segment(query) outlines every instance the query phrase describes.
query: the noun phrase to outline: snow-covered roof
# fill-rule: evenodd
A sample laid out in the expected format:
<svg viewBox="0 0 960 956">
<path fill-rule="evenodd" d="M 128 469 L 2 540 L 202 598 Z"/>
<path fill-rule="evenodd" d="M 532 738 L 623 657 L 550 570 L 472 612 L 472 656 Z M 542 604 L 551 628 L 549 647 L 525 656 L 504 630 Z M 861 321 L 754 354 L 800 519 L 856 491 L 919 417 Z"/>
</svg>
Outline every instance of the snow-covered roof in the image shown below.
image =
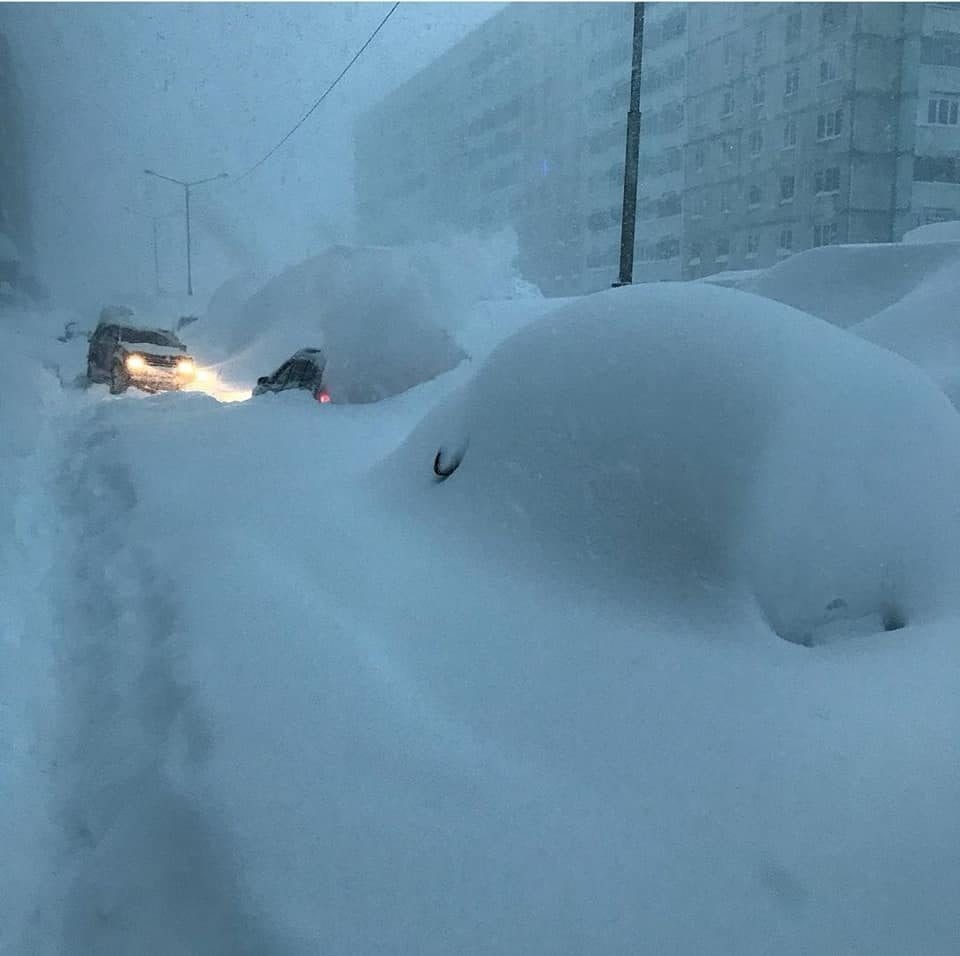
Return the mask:
<svg viewBox="0 0 960 956">
<path fill-rule="evenodd" d="M 182 356 L 186 354 L 186 347 L 180 348 L 176 347 L 159 345 L 148 342 L 137 342 L 136 340 L 124 339 L 123 341 L 125 345 L 133 347 L 136 351 L 159 356 Z"/>
</svg>

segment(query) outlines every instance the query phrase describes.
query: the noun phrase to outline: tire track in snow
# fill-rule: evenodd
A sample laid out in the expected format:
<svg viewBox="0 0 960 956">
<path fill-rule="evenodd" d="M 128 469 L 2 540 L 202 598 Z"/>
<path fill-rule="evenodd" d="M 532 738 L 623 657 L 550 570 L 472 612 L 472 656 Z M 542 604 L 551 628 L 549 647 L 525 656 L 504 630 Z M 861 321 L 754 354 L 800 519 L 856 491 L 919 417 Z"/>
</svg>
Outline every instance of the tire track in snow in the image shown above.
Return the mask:
<svg viewBox="0 0 960 956">
<path fill-rule="evenodd" d="M 137 504 L 137 492 L 124 457 L 124 440 L 114 423 L 125 410 L 120 403 L 104 403 L 69 441 L 59 486 L 67 543 L 63 556 L 69 578 L 61 609 L 62 637 L 57 667 L 63 705 L 63 742 L 58 791 L 68 862 L 60 890 L 63 911 L 59 952 L 99 954 L 252 954 L 285 952 L 286 947 L 266 938 L 242 896 L 241 880 L 227 843 L 209 808 L 174 784 L 171 762 L 203 761 L 212 743 L 187 688 L 178 681 L 169 642 L 177 630 L 178 610 L 174 595 L 152 566 L 147 549 L 128 535 L 129 520 Z"/>
</svg>

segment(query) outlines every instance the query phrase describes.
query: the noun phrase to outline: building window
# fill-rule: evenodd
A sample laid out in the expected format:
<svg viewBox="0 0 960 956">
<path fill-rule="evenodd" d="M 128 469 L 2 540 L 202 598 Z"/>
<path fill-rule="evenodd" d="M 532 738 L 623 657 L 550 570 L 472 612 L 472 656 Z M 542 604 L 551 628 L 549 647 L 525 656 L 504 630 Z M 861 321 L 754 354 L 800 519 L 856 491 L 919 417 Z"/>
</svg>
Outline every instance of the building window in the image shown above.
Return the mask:
<svg viewBox="0 0 960 956">
<path fill-rule="evenodd" d="M 813 246 L 817 247 L 829 245 L 836 243 L 838 236 L 838 225 L 836 221 L 825 224 L 818 224 L 814 226 L 814 237 Z"/>
<path fill-rule="evenodd" d="M 914 158 L 913 177 L 914 181 L 927 182 L 960 183 L 960 157 L 946 156 L 917 156 Z"/>
<path fill-rule="evenodd" d="M 665 18 L 661 26 L 661 42 L 667 42 L 683 35 L 686 30 L 686 11 L 681 11 Z"/>
<path fill-rule="evenodd" d="M 951 208 L 935 207 L 923 207 L 922 214 L 916 218 L 924 224 L 928 224 L 936 222 L 951 221 L 957 218 L 957 214 L 955 210 Z"/>
<path fill-rule="evenodd" d="M 837 79 L 839 70 L 838 59 L 834 54 L 820 60 L 819 73 L 819 81 L 821 85 L 825 84 Z"/>
<path fill-rule="evenodd" d="M 958 126 L 958 106 L 960 99 L 957 95 L 934 97 L 928 100 L 928 113 L 927 120 L 929 124 Z"/>
<path fill-rule="evenodd" d="M 839 137 L 842 131 L 843 110 L 841 108 L 824 114 L 822 113 L 818 115 L 817 124 L 817 140 L 824 140 Z"/>
<path fill-rule="evenodd" d="M 795 195 L 795 175 L 789 175 L 787 176 L 782 176 L 780 180 L 780 202 L 789 202 L 793 200 Z"/>
<path fill-rule="evenodd" d="M 783 148 L 789 148 L 797 146 L 797 122 L 792 118 L 787 120 L 784 126 L 783 141 Z"/>
<path fill-rule="evenodd" d="M 720 192 L 720 212 L 725 214 L 731 212 L 731 204 L 730 187 L 723 185 Z"/>
<path fill-rule="evenodd" d="M 697 241 L 690 244 L 688 265 L 693 266 L 700 265 L 702 259 L 703 247 L 702 242 Z"/>
<path fill-rule="evenodd" d="M 766 47 L 766 36 L 764 28 L 761 28 L 756 31 L 754 38 L 754 54 L 757 58 L 764 54 Z"/>
<path fill-rule="evenodd" d="M 787 228 L 780 231 L 778 249 L 786 251 L 792 251 L 793 247 L 793 236 L 792 229 Z"/>
<path fill-rule="evenodd" d="M 680 253 L 680 243 L 678 238 L 668 237 L 657 242 L 655 249 L 655 258 L 658 260 L 667 260 L 678 257 Z"/>
<path fill-rule="evenodd" d="M 821 23 L 821 29 L 824 34 L 829 32 L 841 25 L 846 20 L 847 14 L 847 4 L 842 2 L 827 2 L 822 4 Z"/>
<path fill-rule="evenodd" d="M 666 218 L 672 216 L 679 215 L 681 211 L 681 198 L 679 193 L 673 192 L 660 197 L 657 201 L 657 218 Z"/>
<path fill-rule="evenodd" d="M 750 132 L 749 143 L 750 152 L 752 156 L 757 156 L 761 153 L 763 145 L 763 138 L 762 131 L 757 129 Z"/>
<path fill-rule="evenodd" d="M 716 262 L 727 262 L 730 255 L 731 245 L 729 237 L 723 237 L 717 240 L 717 249 Z"/>
<path fill-rule="evenodd" d="M 818 170 L 815 175 L 815 190 L 817 194 L 835 193 L 839 191 L 840 187 L 840 167 L 831 167 L 823 170 Z"/>
<path fill-rule="evenodd" d="M 721 142 L 721 165 L 729 165 L 733 163 L 736 157 L 736 143 L 733 139 L 724 138 Z"/>
<path fill-rule="evenodd" d="M 785 42 L 788 44 L 796 42 L 800 39 L 802 22 L 801 10 L 796 10 L 788 13 L 786 22 L 785 37 Z"/>
<path fill-rule="evenodd" d="M 725 118 L 730 116 L 734 113 L 735 101 L 734 92 L 732 88 L 723 90 L 722 95 L 721 118 Z"/>
<path fill-rule="evenodd" d="M 931 37 L 927 36 L 921 38 L 922 48 L 920 63 L 928 65 L 960 67 L 960 37 L 955 33 L 946 33 Z"/>
<path fill-rule="evenodd" d="M 761 202 L 762 194 L 759 185 L 754 184 L 749 187 L 748 194 L 748 203 L 751 208 L 755 208 L 759 206 Z"/>
<path fill-rule="evenodd" d="M 759 233 L 751 233 L 747 235 L 746 248 L 746 258 L 750 259 L 754 259 L 758 256 L 760 243 L 760 237 Z"/>
<path fill-rule="evenodd" d="M 784 94 L 785 98 L 795 96 L 799 90 L 799 68 L 794 67 L 787 70 L 785 77 L 785 89 Z"/>
<path fill-rule="evenodd" d="M 705 97 L 699 97 L 694 101 L 693 112 L 693 124 L 697 126 L 702 126 L 706 121 L 706 106 Z"/>
<path fill-rule="evenodd" d="M 723 52 L 723 62 L 724 66 L 729 66 L 733 61 L 735 52 L 734 39 L 731 35 L 724 39 Z"/>
<path fill-rule="evenodd" d="M 761 73 L 754 79 L 752 93 L 752 101 L 754 106 L 761 106 L 765 103 L 766 95 L 766 88 L 765 75 Z"/>
<path fill-rule="evenodd" d="M 696 171 L 701 171 L 704 169 L 706 160 L 706 148 L 703 144 L 696 146 L 694 153 L 694 166 Z"/>
</svg>

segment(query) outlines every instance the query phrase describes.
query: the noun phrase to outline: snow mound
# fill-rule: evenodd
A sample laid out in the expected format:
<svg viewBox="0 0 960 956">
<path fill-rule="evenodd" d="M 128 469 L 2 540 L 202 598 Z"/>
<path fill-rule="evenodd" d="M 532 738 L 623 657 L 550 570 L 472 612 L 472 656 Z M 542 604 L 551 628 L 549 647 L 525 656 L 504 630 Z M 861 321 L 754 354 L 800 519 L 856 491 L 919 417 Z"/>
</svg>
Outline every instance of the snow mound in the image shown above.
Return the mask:
<svg viewBox="0 0 960 956">
<path fill-rule="evenodd" d="M 905 244 L 924 244 L 948 242 L 960 242 L 960 219 L 951 221 L 932 223 L 921 226 L 907 232 L 902 239 Z"/>
<path fill-rule="evenodd" d="M 900 300 L 850 329 L 868 341 L 901 355 L 920 367 L 943 389 L 956 407 L 960 409 L 960 326 L 954 304 L 960 296 L 960 262 L 946 264 Z"/>
<path fill-rule="evenodd" d="M 327 354 L 326 383 L 335 400 L 370 401 L 401 392 L 456 366 L 465 356 L 443 326 L 443 311 L 424 276 L 401 250 L 336 246 L 281 272 L 231 314 L 226 346 L 233 353 L 222 366 L 232 380 L 252 380 L 273 370 L 301 347 L 323 347 Z M 198 329 L 198 334 L 208 338 L 215 333 Z M 228 323 L 221 316 L 220 327 Z"/>
<path fill-rule="evenodd" d="M 833 628 L 837 618 L 891 629 L 954 605 L 953 573 L 960 556 L 960 421 L 940 391 L 907 362 L 794 310 L 726 288 L 662 284 L 607 291 L 574 303 L 521 331 L 497 348 L 470 383 L 426 418 L 384 468 L 391 490 L 407 475 L 418 475 L 413 496 L 451 542 L 485 542 L 502 554 L 521 553 L 533 543 L 534 558 L 641 590 L 742 582 L 754 594 L 769 622 L 781 636 L 807 644 Z M 439 450 L 439 470 L 454 472 L 439 484 L 431 467 Z"/>
<path fill-rule="evenodd" d="M 740 285 L 741 289 L 810 313 L 843 328 L 848 327 L 880 312 L 906 296 L 943 267 L 960 265 L 960 245 L 948 243 L 934 243 L 921 245 L 886 244 L 831 246 L 807 250 L 781 262 Z"/>
</svg>

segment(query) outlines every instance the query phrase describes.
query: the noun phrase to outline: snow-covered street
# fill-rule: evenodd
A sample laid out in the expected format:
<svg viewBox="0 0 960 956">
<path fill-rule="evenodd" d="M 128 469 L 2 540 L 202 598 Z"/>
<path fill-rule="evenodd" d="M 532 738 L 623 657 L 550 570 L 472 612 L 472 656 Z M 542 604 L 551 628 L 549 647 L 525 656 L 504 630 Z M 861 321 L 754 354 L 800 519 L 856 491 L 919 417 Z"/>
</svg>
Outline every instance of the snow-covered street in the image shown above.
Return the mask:
<svg viewBox="0 0 960 956">
<path fill-rule="evenodd" d="M 469 360 L 414 389 L 373 404 L 320 406 L 301 391 L 224 404 L 204 393 L 110 396 L 104 386 L 79 386 L 87 341 L 57 342 L 66 316 L 4 312 L 0 325 L 5 392 L 0 409 L 0 685 L 3 872 L 0 876 L 0 953 L 332 953 L 951 953 L 956 950 L 960 777 L 960 611 L 956 573 L 960 534 L 960 421 L 935 374 L 770 297 L 694 283 L 621 289 L 559 304 L 536 298 L 474 304 L 454 325 Z M 252 338 L 231 351 L 220 337 L 219 368 L 235 382 L 270 342 Z M 430 469 L 437 448 L 463 455 L 459 468 L 442 483 Z M 896 301 L 947 281 L 941 267 L 894 291 Z M 201 317 L 192 337 L 214 355 L 216 321 Z"/>
</svg>

